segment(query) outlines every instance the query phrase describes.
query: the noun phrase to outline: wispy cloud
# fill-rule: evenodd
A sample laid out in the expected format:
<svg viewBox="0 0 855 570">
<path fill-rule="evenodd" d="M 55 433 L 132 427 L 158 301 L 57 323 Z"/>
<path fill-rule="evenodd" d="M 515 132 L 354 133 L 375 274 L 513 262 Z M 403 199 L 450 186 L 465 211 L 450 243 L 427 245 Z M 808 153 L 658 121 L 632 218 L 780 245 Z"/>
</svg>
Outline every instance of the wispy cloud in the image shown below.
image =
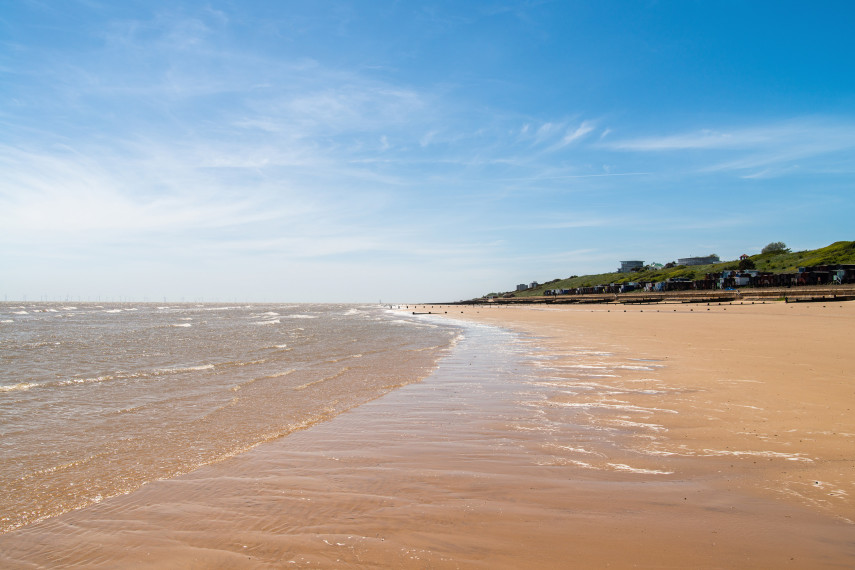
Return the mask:
<svg viewBox="0 0 855 570">
<path fill-rule="evenodd" d="M 557 150 L 577 141 L 583 138 L 594 130 L 594 124 L 589 121 L 583 121 L 577 128 L 569 130 L 566 133 L 557 144 L 552 147 L 553 150 Z"/>
<path fill-rule="evenodd" d="M 793 119 L 760 125 L 714 129 L 706 129 L 687 133 L 630 139 L 608 143 L 609 147 L 622 150 L 642 150 L 646 151 L 691 149 L 742 148 L 753 148 L 759 146 L 790 145 L 795 142 L 803 142 L 810 146 L 822 143 L 820 149 L 851 147 L 855 142 L 855 135 L 852 124 L 835 119 L 809 118 Z"/>
<path fill-rule="evenodd" d="M 510 178 L 502 178 L 496 179 L 502 181 L 536 181 L 559 180 L 566 180 L 592 178 L 643 176 L 653 174 L 650 172 L 603 172 L 601 173 L 573 174 L 549 175 Z"/>
<path fill-rule="evenodd" d="M 650 153 L 695 153 L 693 160 L 695 170 L 703 172 L 741 171 L 743 178 L 764 178 L 780 176 L 793 171 L 800 167 L 794 162 L 812 158 L 813 164 L 801 166 L 804 171 L 815 170 L 816 158 L 824 158 L 819 162 L 835 161 L 834 157 L 840 153 L 848 153 L 855 149 L 855 124 L 818 118 L 804 118 L 760 125 L 704 130 L 651 137 L 630 138 L 600 144 L 603 148 L 623 152 Z M 838 160 L 849 162 L 847 158 L 838 156 Z"/>
<path fill-rule="evenodd" d="M 108 157 L 107 164 L 78 153 L 39 154 L 6 147 L 0 150 L 0 159 L 6 175 L 0 183 L 0 218 L 6 238 L 44 239 L 73 233 L 93 236 L 106 232 L 110 234 L 173 230 L 190 231 L 250 224 L 282 215 L 263 208 L 252 198 L 244 197 L 237 198 L 208 186 L 204 193 L 180 187 L 181 182 L 195 177 L 192 165 L 178 170 L 172 163 L 153 164 L 150 160 L 126 161 L 114 156 Z M 151 173 L 150 167 L 161 171 Z"/>
</svg>

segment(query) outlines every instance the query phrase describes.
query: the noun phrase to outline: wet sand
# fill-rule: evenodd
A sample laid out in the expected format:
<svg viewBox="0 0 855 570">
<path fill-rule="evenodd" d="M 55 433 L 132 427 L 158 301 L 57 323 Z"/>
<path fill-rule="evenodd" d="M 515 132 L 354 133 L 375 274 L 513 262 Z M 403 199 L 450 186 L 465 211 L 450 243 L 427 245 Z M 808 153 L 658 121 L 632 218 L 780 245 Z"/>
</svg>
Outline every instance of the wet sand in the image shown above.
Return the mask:
<svg viewBox="0 0 855 570">
<path fill-rule="evenodd" d="M 648 421 L 659 427 L 652 442 L 635 446 L 662 456 L 695 458 L 700 475 L 714 467 L 721 470 L 725 486 L 801 504 L 851 523 L 855 518 L 855 349 L 855 303 L 734 303 L 716 304 L 669 304 L 628 307 L 618 306 L 558 309 L 467 309 L 465 317 L 508 326 L 544 337 L 541 345 L 559 355 L 586 343 L 657 367 L 647 382 L 630 377 L 608 379 L 611 386 L 646 386 L 652 393 L 621 394 L 620 399 L 632 404 L 647 405 L 655 399 L 675 413 L 653 413 Z M 599 418 L 605 425 L 615 418 Z"/>
<path fill-rule="evenodd" d="M 850 342 L 855 306 L 767 306 L 637 307 L 631 309 L 443 308 L 451 316 L 493 323 L 522 332 L 522 337 L 477 325 L 431 376 L 325 422 L 223 462 L 0 537 L 0 566 L 7 568 L 55 567 L 150 568 L 320 567 L 491 568 L 550 567 L 681 568 L 852 567 L 855 562 L 853 495 L 853 396 Z"/>
</svg>

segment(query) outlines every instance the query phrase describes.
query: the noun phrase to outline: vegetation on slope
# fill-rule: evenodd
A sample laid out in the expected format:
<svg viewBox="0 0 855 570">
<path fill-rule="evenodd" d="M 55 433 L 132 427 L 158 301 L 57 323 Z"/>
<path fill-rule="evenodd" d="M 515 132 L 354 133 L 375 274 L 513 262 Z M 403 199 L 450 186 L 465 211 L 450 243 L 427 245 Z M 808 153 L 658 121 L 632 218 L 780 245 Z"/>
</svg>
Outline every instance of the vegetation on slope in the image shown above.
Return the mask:
<svg viewBox="0 0 855 570">
<path fill-rule="evenodd" d="M 620 284 L 639 281 L 654 282 L 678 278 L 701 279 L 708 273 L 715 273 L 727 270 L 735 270 L 739 268 L 739 260 L 733 260 L 715 264 L 695 266 L 677 266 L 666 269 L 652 269 L 628 273 L 613 272 L 593 275 L 575 276 L 563 279 L 555 279 L 536 288 L 513 293 L 519 297 L 543 295 L 546 289 L 567 289 L 615 283 Z M 796 252 L 792 252 L 785 248 L 770 248 L 767 253 L 762 253 L 749 257 L 757 271 L 777 274 L 798 272 L 798 267 L 838 264 L 855 264 L 855 241 L 840 241 L 819 249 Z"/>
</svg>

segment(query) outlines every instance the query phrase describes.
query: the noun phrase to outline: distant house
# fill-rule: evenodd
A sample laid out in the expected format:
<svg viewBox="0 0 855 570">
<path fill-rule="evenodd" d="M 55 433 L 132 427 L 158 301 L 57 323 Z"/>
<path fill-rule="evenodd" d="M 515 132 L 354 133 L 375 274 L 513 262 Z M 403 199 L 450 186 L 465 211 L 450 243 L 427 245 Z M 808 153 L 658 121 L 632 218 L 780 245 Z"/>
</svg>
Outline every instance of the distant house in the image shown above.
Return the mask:
<svg viewBox="0 0 855 570">
<path fill-rule="evenodd" d="M 715 254 L 704 257 L 695 257 L 681 258 L 677 260 L 678 265 L 692 266 L 699 265 L 705 265 L 712 264 L 720 262 L 720 258 Z"/>
<path fill-rule="evenodd" d="M 630 261 L 620 261 L 621 265 L 618 271 L 622 273 L 627 273 L 631 272 L 636 269 L 642 269 L 644 266 L 644 261 L 632 260 Z"/>
<path fill-rule="evenodd" d="M 528 289 L 528 286 L 525 284 L 519 284 L 516 286 L 516 290 L 517 292 L 521 291 L 524 291 Z"/>
<path fill-rule="evenodd" d="M 533 289 L 538 287 L 539 285 L 539 283 L 535 281 L 534 281 L 530 283 L 529 288 Z"/>
</svg>

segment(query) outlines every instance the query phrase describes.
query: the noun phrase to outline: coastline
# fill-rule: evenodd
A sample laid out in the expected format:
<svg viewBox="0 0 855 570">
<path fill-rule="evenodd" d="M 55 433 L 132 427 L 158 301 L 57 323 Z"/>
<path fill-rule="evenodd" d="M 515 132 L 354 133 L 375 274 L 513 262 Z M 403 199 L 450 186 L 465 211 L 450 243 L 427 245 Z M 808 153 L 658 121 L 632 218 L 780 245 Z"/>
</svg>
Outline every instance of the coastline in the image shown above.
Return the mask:
<svg viewBox="0 0 855 570">
<path fill-rule="evenodd" d="M 768 343 L 783 335 L 786 353 L 773 363 L 776 379 L 793 365 L 793 341 L 805 351 L 804 361 L 832 390 L 845 375 L 846 353 L 840 369 L 816 369 L 816 361 L 839 354 L 846 337 L 820 355 L 814 349 L 841 331 L 828 323 L 833 318 L 845 329 L 854 313 L 848 305 L 822 314 L 781 314 L 776 310 L 724 308 L 701 315 L 688 311 L 656 317 L 647 307 L 619 313 L 589 310 L 448 308 L 448 318 L 470 320 L 465 337 L 427 379 L 401 388 L 325 422 L 214 465 L 0 537 L 0 561 L 6 567 L 68 566 L 107 567 L 263 567 L 522 567 L 610 566 L 615 567 L 848 567 L 855 558 L 847 515 L 851 503 L 843 496 L 830 509 L 807 500 L 814 496 L 782 494 L 759 484 L 783 466 L 812 477 L 818 467 L 847 472 L 853 456 L 830 457 L 840 439 L 816 433 L 805 449 L 771 439 L 774 434 L 741 435 L 759 447 L 732 448 L 734 452 L 787 449 L 786 456 L 697 455 L 693 449 L 729 450 L 721 434 L 737 437 L 750 425 L 731 430 L 734 418 L 746 421 L 758 400 L 765 400 L 764 424 L 785 422 L 783 405 L 804 391 L 769 395 L 760 388 L 767 385 Z M 804 344 L 777 325 L 768 340 L 748 342 L 721 332 L 757 320 L 801 324 L 814 340 Z M 817 421 L 847 429 L 833 414 L 848 401 L 844 392 Z M 667 455 L 671 439 L 684 454 Z M 732 364 L 721 367 L 723 352 Z M 738 396 L 729 408 L 720 405 Z"/>
<path fill-rule="evenodd" d="M 696 477 L 721 472 L 718 483 L 725 490 L 736 488 L 771 499 L 799 503 L 850 524 L 855 520 L 855 482 L 850 475 L 855 469 L 855 388 L 851 384 L 851 367 L 855 360 L 850 351 L 850 337 L 855 318 L 855 302 L 797 304 L 788 303 L 742 304 L 738 302 L 691 306 L 675 305 L 602 307 L 448 307 L 455 317 L 505 326 L 538 336 L 546 349 L 559 356 L 583 343 L 619 354 L 631 354 L 642 363 L 652 363 L 657 369 L 645 383 L 650 390 L 620 393 L 621 401 L 649 406 L 652 399 L 661 402 L 669 411 L 649 414 L 649 427 L 656 427 L 654 437 L 640 425 L 638 448 L 661 458 L 689 459 L 686 466 Z M 639 385 L 639 379 L 629 375 L 624 379 L 608 379 L 611 386 Z M 615 417 L 596 420 L 605 425 Z"/>
</svg>

